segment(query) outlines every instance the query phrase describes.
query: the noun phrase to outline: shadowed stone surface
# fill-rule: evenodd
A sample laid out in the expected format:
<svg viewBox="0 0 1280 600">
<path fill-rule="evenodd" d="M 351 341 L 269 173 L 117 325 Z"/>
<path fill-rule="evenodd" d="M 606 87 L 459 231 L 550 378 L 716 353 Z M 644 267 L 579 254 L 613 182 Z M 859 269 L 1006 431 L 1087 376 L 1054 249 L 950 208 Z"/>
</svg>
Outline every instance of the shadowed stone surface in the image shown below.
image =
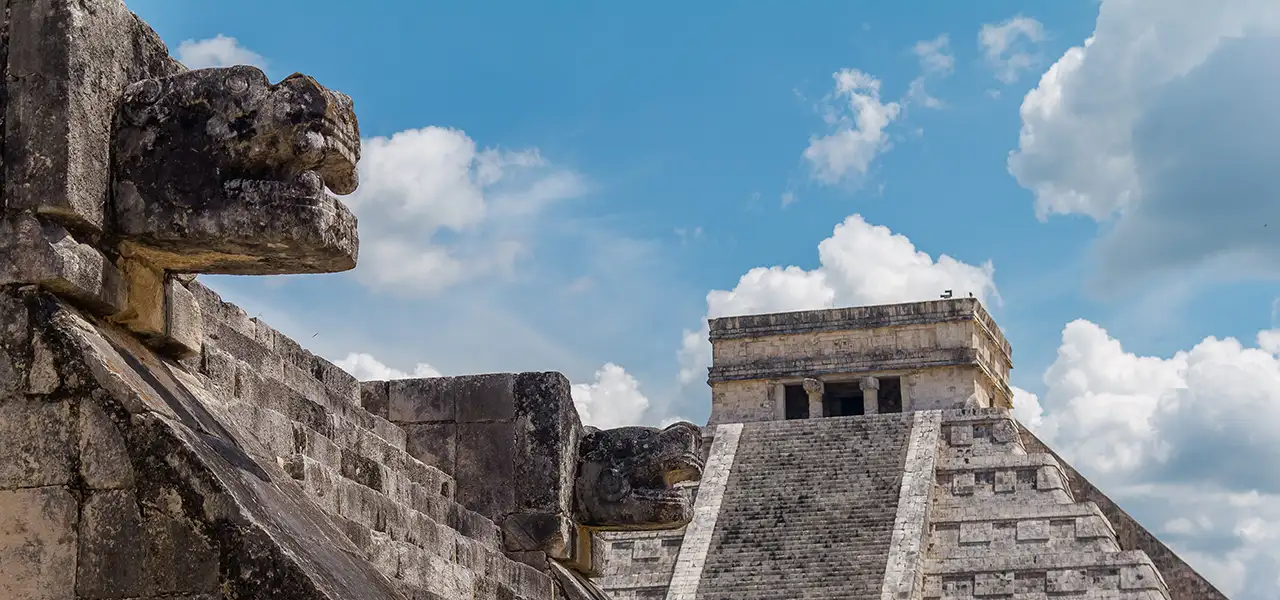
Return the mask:
<svg viewBox="0 0 1280 600">
<path fill-rule="evenodd" d="M 673 487 L 701 475 L 702 433 L 695 427 L 583 429 L 564 377 L 557 373 L 499 374 L 362 384 L 193 280 L 195 273 L 266 274 L 332 272 L 354 268 L 358 250 L 355 216 L 330 192 L 354 192 L 360 143 L 351 99 L 297 73 L 274 85 L 255 67 L 188 70 L 170 57 L 157 35 L 116 0 L 0 0 L 0 127 L 4 128 L 0 201 L 0 598 L 102 600 L 381 599 L 598 600 L 607 596 L 588 578 L 602 569 L 593 530 L 670 529 L 691 521 L 690 490 Z M 699 552 L 680 553 L 688 594 L 700 598 L 880 598 L 1059 597 L 1149 600 L 1170 597 L 1160 570 L 1168 570 L 1174 598 L 1218 597 L 1215 590 L 1071 469 L 1029 447 L 1005 412 L 956 411 L 914 433 L 903 414 L 725 427 L 720 465 L 703 498 L 703 518 L 685 532 Z M 896 385 L 864 378 L 863 392 L 897 390 L 908 408 L 1008 405 L 1009 345 L 977 300 L 949 301 L 730 318 L 713 322 L 715 422 L 780 416 L 786 384 L 813 377 L 815 400 L 856 371 L 908 371 Z M 646 530 L 628 550 L 636 562 L 667 556 L 671 541 Z"/>
<path fill-rule="evenodd" d="M 115 101 L 129 84 L 142 79 L 178 73 L 186 69 L 171 57 L 157 35 L 118 0 L 8 0 L 7 94 L 4 167 L 6 174 L 5 194 L 8 207 L 58 218 L 70 228 L 98 232 L 106 227 L 106 207 L 111 185 L 111 136 L 117 105 Z"/>
<path fill-rule="evenodd" d="M 119 312 L 126 307 L 126 283 L 121 273 L 101 252 L 86 244 L 79 243 L 59 224 L 47 222 L 43 223 L 31 215 L 17 215 L 6 218 L 0 214 L 0 285 L 18 283 L 34 283 L 61 294 L 91 309 L 108 314 Z"/>
</svg>

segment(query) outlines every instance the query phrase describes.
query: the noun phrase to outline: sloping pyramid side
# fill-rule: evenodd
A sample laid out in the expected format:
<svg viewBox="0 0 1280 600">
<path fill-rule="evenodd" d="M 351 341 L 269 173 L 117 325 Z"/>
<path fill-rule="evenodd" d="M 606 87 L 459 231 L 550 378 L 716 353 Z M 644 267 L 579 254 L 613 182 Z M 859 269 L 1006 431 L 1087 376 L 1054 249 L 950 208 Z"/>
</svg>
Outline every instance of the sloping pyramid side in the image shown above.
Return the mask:
<svg viewBox="0 0 1280 600">
<path fill-rule="evenodd" d="M 1172 600 L 1226 600 L 1226 596 L 1197 572 L 1172 550 L 1138 522 L 1115 502 L 1083 476 L 1065 460 L 1025 427 L 1020 427 L 1020 439 L 1027 452 L 1048 454 L 1057 460 L 1067 479 L 1072 496 L 1079 502 L 1089 502 L 1097 506 L 1114 528 L 1120 548 L 1127 550 L 1139 550 L 1146 553 L 1158 569 L 1168 586 Z"/>
</svg>

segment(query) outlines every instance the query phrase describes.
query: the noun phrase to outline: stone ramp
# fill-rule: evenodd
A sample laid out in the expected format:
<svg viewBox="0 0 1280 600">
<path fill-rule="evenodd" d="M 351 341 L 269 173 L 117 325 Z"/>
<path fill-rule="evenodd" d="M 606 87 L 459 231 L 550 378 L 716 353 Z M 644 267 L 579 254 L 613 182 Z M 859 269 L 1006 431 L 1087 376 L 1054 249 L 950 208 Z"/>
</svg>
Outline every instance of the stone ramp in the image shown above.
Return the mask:
<svg viewBox="0 0 1280 600">
<path fill-rule="evenodd" d="M 694 597 L 674 582 L 668 598 L 731 600 L 818 598 L 880 599 L 905 464 L 913 415 L 895 415 L 768 422 L 717 426 L 716 441 L 718 445 L 729 427 L 742 427 Z M 700 507 L 708 491 L 713 465 L 709 464 L 699 494 Z M 680 578 L 685 565 L 677 563 L 675 578 Z M 715 461 L 718 448 L 713 447 L 711 461 Z M 698 560 L 682 554 L 681 561 Z"/>
<path fill-rule="evenodd" d="M 321 359 L 307 358 L 309 370 L 277 350 L 288 343 L 258 344 L 259 356 L 217 349 L 216 343 L 230 338 L 210 335 L 203 354 L 179 364 L 159 357 L 127 333 L 87 317 L 47 293 L 29 289 L 0 291 L 0 323 L 5 334 L 0 352 L 0 418 L 6 443 L 0 450 L 0 598 L 192 598 L 369 599 L 553 598 L 553 582 L 542 572 L 504 556 L 495 524 L 452 501 L 453 479 L 403 453 L 404 438 L 356 405 L 358 383 L 328 371 Z M 217 312 L 206 312 L 206 328 L 218 330 Z"/>
</svg>

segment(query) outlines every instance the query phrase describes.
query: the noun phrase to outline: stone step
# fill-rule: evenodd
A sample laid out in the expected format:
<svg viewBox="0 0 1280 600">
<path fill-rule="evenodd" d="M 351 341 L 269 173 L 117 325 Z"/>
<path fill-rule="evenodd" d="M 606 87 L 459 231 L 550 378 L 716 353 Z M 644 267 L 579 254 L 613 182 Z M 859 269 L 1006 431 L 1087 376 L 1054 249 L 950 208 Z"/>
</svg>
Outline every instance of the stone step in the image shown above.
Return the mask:
<svg viewBox="0 0 1280 600">
<path fill-rule="evenodd" d="M 370 441 L 363 441 L 370 435 L 376 436 L 399 453 L 408 456 L 404 452 L 406 436 L 401 428 L 358 407 L 346 405 L 335 411 L 329 406 L 317 402 L 277 381 L 260 377 L 245 363 L 239 363 L 237 367 L 234 402 L 252 404 L 269 408 L 278 412 L 314 431 L 320 432 L 345 448 L 361 443 L 372 446 L 378 445 Z"/>
<path fill-rule="evenodd" d="M 306 390 L 324 390 L 314 395 L 330 397 L 335 404 L 358 405 L 359 381 L 326 360 L 302 349 L 282 334 L 253 319 L 249 319 L 247 328 L 251 331 L 255 330 L 266 331 L 265 341 L 254 335 L 247 334 L 243 329 L 224 322 L 205 322 L 205 353 L 209 353 L 209 348 L 215 348 L 239 361 L 246 362 L 264 377 L 306 386 Z M 275 344 L 286 348 L 286 354 L 276 351 Z"/>
<path fill-rule="evenodd" d="M 452 573 L 447 577 L 434 578 L 432 569 L 437 566 L 431 558 L 415 556 L 411 550 L 403 551 L 392 542 L 382 554 L 384 563 L 394 561 L 396 575 L 390 575 L 394 584 L 407 600 L 447 600 L 455 598 L 473 598 L 477 600 L 530 600 L 554 597 L 546 589 L 550 582 L 549 578 L 527 566 L 521 565 L 525 570 L 484 574 L 471 574 L 469 589 L 459 585 L 467 580 Z"/>
<path fill-rule="evenodd" d="M 451 500 L 456 487 L 453 479 L 442 471 L 421 462 L 371 432 L 361 430 L 341 420 L 331 420 L 330 432 L 338 432 L 341 443 L 303 423 L 297 422 L 271 408 L 239 402 L 229 408 L 233 418 L 249 427 L 254 435 L 277 458 L 287 458 L 300 453 L 332 470 L 342 473 L 407 502 L 414 486 L 422 487 L 424 492 Z"/>
<path fill-rule="evenodd" d="M 364 410 L 359 401 L 359 384 L 355 379 L 321 358 L 306 353 L 314 368 L 308 370 L 274 353 L 269 348 L 225 325 L 213 328 L 220 333 L 215 339 L 206 341 L 200 370 L 219 387 L 232 389 L 236 395 L 252 394 L 262 396 L 286 395 L 299 397 L 314 405 L 372 431 L 403 450 L 406 438 L 404 431 L 390 421 Z"/>
<path fill-rule="evenodd" d="M 308 418 L 295 419 L 309 425 L 317 419 L 316 414 L 322 419 L 325 414 L 330 415 L 351 423 L 360 429 L 370 431 L 403 451 L 406 445 L 406 434 L 400 427 L 353 404 L 326 402 L 326 397 L 322 396 L 318 398 L 308 396 L 277 379 L 259 377 L 247 365 L 243 365 L 244 373 L 238 372 L 237 377 L 242 383 L 247 380 L 252 380 L 246 387 L 257 388 L 246 391 L 261 400 L 283 406 Z M 292 414 L 284 410 L 280 410 L 286 414 Z M 312 428 L 323 431 L 317 427 Z"/>
<path fill-rule="evenodd" d="M 1146 554 L 1141 552 L 1064 553 L 1047 555 L 990 555 L 968 558 L 933 559 L 926 562 L 923 592 L 923 598 L 1089 598 L 1115 598 L 1123 600 L 1167 600 L 1169 596 L 1165 583 Z"/>
<path fill-rule="evenodd" d="M 447 499 L 431 495 L 423 488 L 402 503 L 384 492 L 344 475 L 300 453 L 281 460 L 282 466 L 325 511 L 377 533 L 384 533 L 396 541 L 410 543 L 447 557 L 455 556 L 457 545 L 465 541 L 474 542 L 484 548 L 500 548 L 501 539 L 499 530 L 491 521 Z M 358 546 L 362 540 L 351 538 Z"/>
<path fill-rule="evenodd" d="M 1005 454 L 1001 455 L 982 455 L 960 458 L 940 457 L 935 468 L 937 488 L 941 493 L 934 499 L 938 503 L 945 504 L 959 497 L 988 498 L 1003 498 L 1010 502 L 1069 503 L 1073 502 L 1065 474 L 1056 460 L 1045 454 L 1018 455 Z"/>
<path fill-rule="evenodd" d="M 698 599 L 748 600 L 779 597 L 782 589 L 793 598 L 879 598 L 892 531 L 912 420 L 899 414 L 743 424 L 732 466 L 716 520 L 698 589 Z"/>
</svg>

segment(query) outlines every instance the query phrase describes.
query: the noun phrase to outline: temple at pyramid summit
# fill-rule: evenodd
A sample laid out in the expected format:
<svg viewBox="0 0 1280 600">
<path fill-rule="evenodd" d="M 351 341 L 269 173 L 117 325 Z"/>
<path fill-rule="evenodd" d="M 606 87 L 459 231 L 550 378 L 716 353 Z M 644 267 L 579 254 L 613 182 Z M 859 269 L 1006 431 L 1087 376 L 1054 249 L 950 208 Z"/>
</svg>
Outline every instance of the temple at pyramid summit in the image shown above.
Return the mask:
<svg viewBox="0 0 1280 600">
<path fill-rule="evenodd" d="M 205 286 L 200 275 L 332 274 L 356 267 L 359 251 L 358 220 L 341 198 L 359 187 L 360 133 L 354 99 L 302 73 L 273 82 L 256 66 L 187 69 L 121 0 L 0 0 L 0 140 L 0 600 L 247 600 L 956 599 L 1210 600 L 1224 596 L 1011 416 L 1011 348 L 981 304 L 972 298 L 716 319 L 709 324 L 714 357 L 709 373 L 710 422 L 599 429 L 582 424 L 563 374 L 537 371 L 363 382 Z"/>
<path fill-rule="evenodd" d="M 609 547 L 599 583 L 614 599 L 723 600 L 817 598 L 918 599 L 951 598 L 1212 599 L 1223 595 L 1012 417 L 1011 348 L 992 318 L 975 298 L 957 298 L 922 302 L 721 318 L 710 321 L 712 412 L 704 436 L 708 453 L 691 522 L 682 529 L 598 534 Z"/>
</svg>

